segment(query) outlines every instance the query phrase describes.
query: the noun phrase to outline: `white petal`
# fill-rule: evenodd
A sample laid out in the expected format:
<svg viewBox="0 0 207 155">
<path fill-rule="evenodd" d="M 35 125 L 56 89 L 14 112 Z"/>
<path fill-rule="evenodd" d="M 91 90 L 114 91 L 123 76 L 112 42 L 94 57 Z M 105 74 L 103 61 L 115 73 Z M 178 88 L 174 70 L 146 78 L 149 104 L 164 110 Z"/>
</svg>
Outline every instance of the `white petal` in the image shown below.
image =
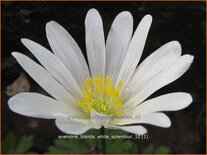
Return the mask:
<svg viewBox="0 0 207 155">
<path fill-rule="evenodd" d="M 52 96 L 58 100 L 64 103 L 71 104 L 69 105 L 74 105 L 75 101 L 76 101 L 74 97 L 62 86 L 61 87 L 60 83 L 55 80 L 43 67 L 39 65 L 28 57 L 22 54 L 17 52 L 13 52 L 12 54 L 23 68 L 38 84 L 46 91 Z"/>
<path fill-rule="evenodd" d="M 123 109 L 127 109 L 132 108 L 141 103 L 148 97 L 153 93 L 164 86 L 174 81 L 184 74 L 188 69 L 193 61 L 193 59 L 194 57 L 190 55 L 184 55 L 180 57 L 180 58 L 170 65 L 164 70 L 149 81 L 143 88 L 140 92 L 124 104 Z"/>
<path fill-rule="evenodd" d="M 69 112 L 72 112 L 73 113 L 72 109 L 68 107 L 62 103 L 58 102 L 58 101 L 46 96 L 40 94 L 34 93 L 20 93 L 16 95 L 9 99 L 8 104 L 10 109 L 15 112 L 22 115 L 27 116 L 38 118 L 54 119 L 60 117 L 67 117 L 65 116 L 72 114 Z"/>
<path fill-rule="evenodd" d="M 106 75 L 111 77 L 112 81 L 115 81 L 120 71 L 121 65 L 128 49 L 132 34 L 133 28 L 133 18 L 131 14 L 129 12 L 125 11 L 123 12 L 122 12 L 118 15 L 117 16 L 113 22 L 113 23 L 109 32 L 106 43 Z"/>
<path fill-rule="evenodd" d="M 103 28 L 102 20 L 100 15 L 96 9 L 90 9 L 87 14 L 86 17 L 85 21 L 86 37 L 86 45 L 88 60 L 90 68 L 90 71 L 92 76 L 96 74 L 97 75 L 106 73 L 105 72 L 105 42 Z"/>
<path fill-rule="evenodd" d="M 93 123 L 94 127 L 94 128 L 99 129 L 103 126 L 106 127 L 110 121 L 110 119 L 107 115 L 101 114 L 97 112 L 93 111 L 91 111 L 91 122 Z"/>
<path fill-rule="evenodd" d="M 80 98 L 82 93 L 81 90 L 76 81 L 73 77 L 72 74 L 58 58 L 48 50 L 42 46 L 28 39 L 21 39 L 22 42 L 33 54 L 55 79 L 57 79 L 71 94 L 77 98 Z"/>
<path fill-rule="evenodd" d="M 144 127 L 140 125 L 136 125 L 134 126 L 114 126 L 114 129 L 121 129 L 125 131 L 133 134 L 142 135 L 147 133 L 146 127 L 145 129 Z"/>
<path fill-rule="evenodd" d="M 127 85 L 127 89 L 125 89 L 126 93 L 123 94 L 126 96 L 126 98 L 130 98 L 138 94 L 139 91 L 143 89 L 147 83 L 149 81 L 154 77 L 165 69 L 166 69 L 166 67 L 180 57 L 181 53 L 181 45 L 176 41 L 172 41 L 164 45 L 154 52 L 143 61 L 138 67 L 134 75 L 130 81 L 128 87 Z"/>
<path fill-rule="evenodd" d="M 163 95 L 146 101 L 136 107 L 129 112 L 131 114 L 142 114 L 154 112 L 165 111 L 175 111 L 183 109 L 190 105 L 192 102 L 192 98 L 190 94 L 181 92 L 175 92 L 177 93 L 172 93 Z"/>
<path fill-rule="evenodd" d="M 84 57 L 79 47 L 75 41 L 70 35 L 62 26 L 57 23 L 53 21 L 47 23 L 46 28 L 47 38 L 52 49 L 54 53 L 63 63 L 71 72 L 74 77 L 77 81 L 80 86 L 83 82 L 84 82 L 85 78 L 90 76 L 89 73 L 88 67 Z"/>
<path fill-rule="evenodd" d="M 82 123 L 73 121 L 69 119 L 56 119 L 56 121 L 55 122 L 57 127 L 63 132 L 69 134 L 79 135 L 82 134 L 88 130 L 92 128 L 91 127 Z"/>
<path fill-rule="evenodd" d="M 148 33 L 150 26 L 152 22 L 152 18 L 151 15 L 146 15 L 141 21 L 136 30 L 134 34 L 130 43 L 129 48 L 127 52 L 121 67 L 120 72 L 117 79 L 116 84 L 121 80 L 123 81 L 124 86 L 126 86 L 131 78 L 141 57 L 144 47 L 145 43 Z"/>
<path fill-rule="evenodd" d="M 154 125 L 160 127 L 169 127 L 171 126 L 171 122 L 168 116 L 163 113 L 155 113 L 143 114 L 139 114 L 138 112 L 137 117 L 137 119 L 135 116 L 137 115 L 132 115 L 133 117 L 132 119 L 121 119 L 117 120 L 116 124 L 119 125 L 138 124 L 140 123 Z"/>
</svg>

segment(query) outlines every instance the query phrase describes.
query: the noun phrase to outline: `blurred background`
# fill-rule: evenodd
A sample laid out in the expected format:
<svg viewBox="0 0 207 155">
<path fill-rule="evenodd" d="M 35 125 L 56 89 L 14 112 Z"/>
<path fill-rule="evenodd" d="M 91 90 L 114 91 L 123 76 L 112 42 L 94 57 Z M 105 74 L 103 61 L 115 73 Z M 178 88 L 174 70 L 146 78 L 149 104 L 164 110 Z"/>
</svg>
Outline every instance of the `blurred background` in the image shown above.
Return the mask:
<svg viewBox="0 0 207 155">
<path fill-rule="evenodd" d="M 205 2 L 1 2 L 2 20 L 1 30 L 2 34 L 1 65 L 2 73 L 1 104 L 2 132 L 1 130 L 3 144 L 2 149 L 3 153 L 100 153 L 100 141 L 87 139 L 78 140 L 72 139 L 58 139 L 58 135 L 63 135 L 55 125 L 53 120 L 36 119 L 19 115 L 9 110 L 7 102 L 10 97 L 20 92 L 25 91 L 37 92 L 46 94 L 24 71 L 11 55 L 12 51 L 22 52 L 32 58 L 34 58 L 30 52 L 21 44 L 20 39 L 25 38 L 31 39 L 50 49 L 49 45 L 46 38 L 45 27 L 47 22 L 54 20 L 66 28 L 78 43 L 86 57 L 84 21 L 87 11 L 91 8 L 97 8 L 102 17 L 105 35 L 107 35 L 113 20 L 118 13 L 122 11 L 130 11 L 134 18 L 134 30 L 144 15 L 149 14 L 153 15 L 153 22 L 148 37 L 141 61 L 162 45 L 173 40 L 178 40 L 182 46 L 182 54 L 189 54 L 194 55 L 195 59 L 190 69 L 179 79 L 156 92 L 151 97 L 158 96 L 165 93 L 181 91 L 188 92 L 193 96 L 193 103 L 186 109 L 176 112 L 168 112 L 167 115 L 172 119 L 172 127 L 167 129 L 148 125 L 145 125 L 148 130 L 148 139 L 125 140 L 121 139 L 107 140 L 106 153 L 205 153 L 206 139 L 206 120 L 205 118 L 206 114 L 205 96 L 206 92 L 205 85 L 206 72 L 205 65 L 206 52 L 205 37 L 206 32 L 205 25 L 205 10 Z M 129 134 L 124 132 L 107 130 L 106 134 Z M 85 134 L 99 134 L 98 131 L 91 130 Z"/>
</svg>

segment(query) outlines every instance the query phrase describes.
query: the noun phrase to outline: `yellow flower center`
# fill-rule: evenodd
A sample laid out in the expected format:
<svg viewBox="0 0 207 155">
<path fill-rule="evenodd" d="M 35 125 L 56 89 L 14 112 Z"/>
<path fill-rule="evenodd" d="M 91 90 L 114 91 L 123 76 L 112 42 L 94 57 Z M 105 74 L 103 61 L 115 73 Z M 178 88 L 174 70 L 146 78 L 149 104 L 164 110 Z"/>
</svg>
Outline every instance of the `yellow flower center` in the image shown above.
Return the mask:
<svg viewBox="0 0 207 155">
<path fill-rule="evenodd" d="M 81 85 L 82 91 L 82 97 L 78 102 L 84 112 L 89 114 L 91 110 L 93 110 L 99 113 L 104 114 L 110 116 L 119 116 L 121 113 L 122 99 L 120 96 L 120 90 L 122 86 L 122 81 L 119 81 L 116 87 L 114 86 L 112 81 L 110 77 L 104 77 L 102 74 L 98 76 L 94 75 L 91 79 L 91 77 L 86 78 L 85 82 Z"/>
</svg>

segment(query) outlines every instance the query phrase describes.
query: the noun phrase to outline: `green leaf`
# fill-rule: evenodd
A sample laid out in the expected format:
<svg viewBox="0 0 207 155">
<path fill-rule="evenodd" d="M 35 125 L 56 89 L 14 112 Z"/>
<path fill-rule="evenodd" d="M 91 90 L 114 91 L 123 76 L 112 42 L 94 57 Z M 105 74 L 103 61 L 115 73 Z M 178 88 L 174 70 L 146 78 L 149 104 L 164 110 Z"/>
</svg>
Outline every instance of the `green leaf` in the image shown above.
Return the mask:
<svg viewBox="0 0 207 155">
<path fill-rule="evenodd" d="M 99 135 L 100 134 L 100 130 L 95 129 L 92 129 L 88 130 L 88 131 L 83 134 L 85 135 Z"/>
<path fill-rule="evenodd" d="M 31 148 L 33 144 L 33 136 L 32 135 L 28 136 L 24 135 L 25 136 L 21 137 L 16 146 L 16 148 L 14 152 L 16 154 L 23 153 L 27 153 Z"/>
<path fill-rule="evenodd" d="M 2 153 L 6 153 L 5 154 L 9 153 L 13 153 L 13 152 L 15 148 L 16 143 L 16 139 L 15 135 L 11 132 L 9 132 L 6 136 L 4 140 L 2 142 Z"/>
<path fill-rule="evenodd" d="M 93 147 L 91 146 L 92 145 L 86 142 L 89 142 L 83 139 L 67 139 L 69 140 L 61 139 L 57 139 L 55 140 L 54 141 L 54 145 L 53 145 L 48 148 L 48 152 L 46 153 L 90 153 L 90 151 L 91 151 Z M 94 144 L 93 142 L 92 144 Z"/>
<path fill-rule="evenodd" d="M 110 140 L 110 143 L 108 140 L 106 147 L 106 152 L 109 153 L 121 153 L 119 154 L 124 153 L 135 153 L 137 152 L 135 144 L 131 141 L 127 140 L 123 141 L 124 140 L 115 139 L 117 140 Z"/>
<path fill-rule="evenodd" d="M 145 154 L 152 154 L 154 150 L 154 146 L 152 145 L 148 145 L 143 151 L 142 153 Z"/>
<path fill-rule="evenodd" d="M 121 135 L 128 134 L 128 133 L 122 130 L 118 129 L 114 130 L 116 129 L 112 130 L 110 129 L 105 129 L 107 135 Z"/>
<path fill-rule="evenodd" d="M 166 154 L 170 153 L 170 148 L 165 146 L 162 146 L 158 147 L 155 151 L 156 154 Z"/>
<path fill-rule="evenodd" d="M 54 140 L 55 147 L 56 146 L 61 148 L 65 148 L 68 149 L 72 146 L 70 146 L 68 140 L 62 139 L 58 139 Z"/>
<path fill-rule="evenodd" d="M 6 136 L 4 140 L 2 142 L 2 153 L 8 154 L 12 154 L 27 153 L 29 152 L 33 144 L 33 138 L 32 134 L 31 136 L 25 136 L 27 135 L 22 136 L 19 140 L 17 140 L 14 134 L 12 133 L 14 132 L 9 132 Z"/>
<path fill-rule="evenodd" d="M 69 150 L 64 148 L 54 146 L 50 146 L 48 149 L 49 152 L 46 153 L 58 154 L 65 153 L 69 153 Z"/>
<path fill-rule="evenodd" d="M 156 149 L 153 145 L 149 145 L 141 152 L 144 154 L 153 154 L 151 153 L 160 154 L 166 154 L 170 152 L 170 148 L 165 146 L 161 146 L 157 148 Z"/>
</svg>

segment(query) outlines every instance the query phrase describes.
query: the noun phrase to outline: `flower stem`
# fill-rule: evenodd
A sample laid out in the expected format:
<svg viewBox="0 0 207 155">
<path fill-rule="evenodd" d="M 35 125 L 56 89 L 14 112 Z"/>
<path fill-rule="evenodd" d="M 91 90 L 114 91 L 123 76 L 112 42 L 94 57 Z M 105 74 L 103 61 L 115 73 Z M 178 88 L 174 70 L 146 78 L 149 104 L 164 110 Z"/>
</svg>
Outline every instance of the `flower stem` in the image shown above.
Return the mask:
<svg viewBox="0 0 207 155">
<path fill-rule="evenodd" d="M 105 138 L 101 138 L 101 150 L 104 155 L 106 152 L 106 139 Z M 103 137 L 105 134 L 105 129 L 103 126 L 100 130 L 100 133 Z"/>
</svg>

